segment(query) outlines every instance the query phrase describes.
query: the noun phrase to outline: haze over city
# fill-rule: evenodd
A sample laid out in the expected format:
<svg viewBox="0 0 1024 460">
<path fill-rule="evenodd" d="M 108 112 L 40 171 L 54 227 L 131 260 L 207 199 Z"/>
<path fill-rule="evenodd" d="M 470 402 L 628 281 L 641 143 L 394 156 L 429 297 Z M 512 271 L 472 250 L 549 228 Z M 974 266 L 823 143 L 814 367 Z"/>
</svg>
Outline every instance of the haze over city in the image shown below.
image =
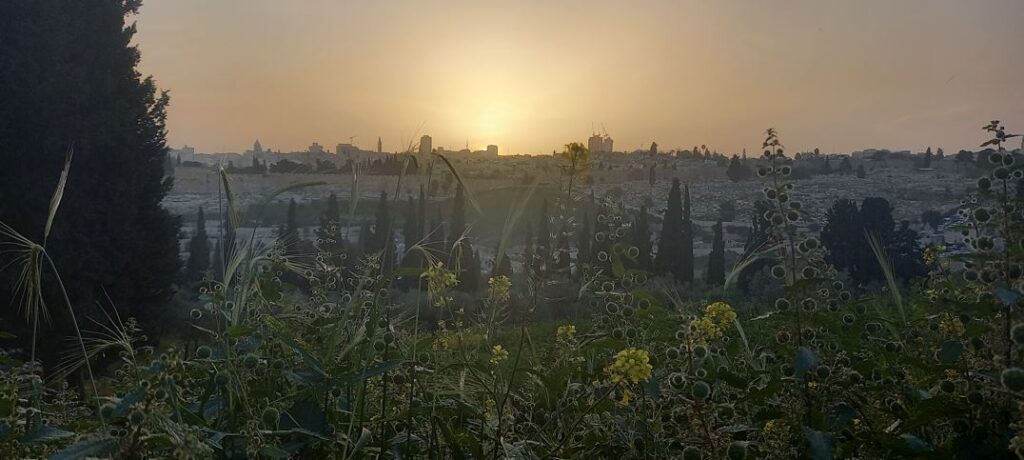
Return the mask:
<svg viewBox="0 0 1024 460">
<path fill-rule="evenodd" d="M 670 459 L 697 460 L 1024 459 L 1024 0 L 0 0 L 0 459 L 393 460 L 434 459 Z"/>
<path fill-rule="evenodd" d="M 621 150 L 645 148 L 654 140 L 666 149 L 705 144 L 721 153 L 758 148 L 764 126 L 775 126 L 794 139 L 790 148 L 842 152 L 868 148 L 920 150 L 937 145 L 949 151 L 976 147 L 972 137 L 979 122 L 998 115 L 1011 124 L 1024 120 L 1023 60 L 1013 45 L 1024 42 L 1024 2 L 1009 0 L 962 1 L 940 0 L 841 2 L 826 1 L 728 2 L 673 1 L 615 2 L 604 1 L 444 2 L 363 2 L 243 0 L 150 1 L 137 17 L 142 73 L 154 75 L 160 87 L 172 90 L 168 122 L 170 145 L 189 144 L 204 152 L 243 151 L 258 137 L 266 147 L 285 151 L 304 150 L 313 140 L 329 146 L 350 140 L 369 150 L 381 136 L 385 151 L 404 151 L 420 134 L 429 133 L 438 147 L 479 149 L 497 143 L 503 153 L 547 153 L 606 129 Z"/>
</svg>

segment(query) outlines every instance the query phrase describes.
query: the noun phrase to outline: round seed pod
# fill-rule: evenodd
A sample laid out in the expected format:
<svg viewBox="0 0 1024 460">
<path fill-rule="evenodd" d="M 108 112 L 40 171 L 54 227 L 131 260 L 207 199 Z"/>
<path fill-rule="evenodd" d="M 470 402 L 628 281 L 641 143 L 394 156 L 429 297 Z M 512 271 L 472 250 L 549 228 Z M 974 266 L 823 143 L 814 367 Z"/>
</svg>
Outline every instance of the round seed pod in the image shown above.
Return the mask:
<svg viewBox="0 0 1024 460">
<path fill-rule="evenodd" d="M 1001 382 L 1005 388 L 1011 391 L 1018 392 L 1024 389 L 1024 369 L 1016 367 L 1008 368 L 1002 371 L 1001 376 Z"/>
<path fill-rule="evenodd" d="M 730 460 L 742 460 L 746 459 L 747 455 L 747 444 L 739 441 L 734 441 L 727 447 L 727 455 Z"/>
<path fill-rule="evenodd" d="M 261 417 L 262 422 L 266 425 L 272 428 L 276 428 L 279 424 L 280 414 L 277 408 L 269 407 L 262 412 Z"/>
<path fill-rule="evenodd" d="M 196 349 L 196 358 L 201 359 L 209 359 L 212 355 L 212 349 L 208 346 L 204 345 L 200 346 Z"/>
<path fill-rule="evenodd" d="M 706 382 L 702 381 L 696 381 L 691 388 L 691 394 L 695 399 L 700 400 L 704 400 L 709 396 L 711 391 L 710 386 Z"/>
</svg>

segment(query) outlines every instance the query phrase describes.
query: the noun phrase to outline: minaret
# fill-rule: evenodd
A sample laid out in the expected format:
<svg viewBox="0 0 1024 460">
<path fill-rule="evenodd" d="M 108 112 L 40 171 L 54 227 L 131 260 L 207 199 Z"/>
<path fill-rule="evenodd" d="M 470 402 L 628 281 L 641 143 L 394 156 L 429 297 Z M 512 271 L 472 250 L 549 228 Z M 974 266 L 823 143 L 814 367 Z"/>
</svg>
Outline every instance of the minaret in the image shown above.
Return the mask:
<svg viewBox="0 0 1024 460">
<path fill-rule="evenodd" d="M 378 137 L 377 148 L 377 153 L 382 153 L 382 142 L 380 137 Z"/>
</svg>

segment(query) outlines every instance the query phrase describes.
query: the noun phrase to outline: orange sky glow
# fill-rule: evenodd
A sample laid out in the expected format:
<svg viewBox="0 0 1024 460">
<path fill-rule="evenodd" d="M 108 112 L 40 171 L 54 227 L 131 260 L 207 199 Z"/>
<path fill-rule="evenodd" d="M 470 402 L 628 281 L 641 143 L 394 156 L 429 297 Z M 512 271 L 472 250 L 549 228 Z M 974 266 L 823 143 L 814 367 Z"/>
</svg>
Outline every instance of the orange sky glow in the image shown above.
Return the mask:
<svg viewBox="0 0 1024 460">
<path fill-rule="evenodd" d="M 187 143 L 204 152 L 243 151 L 258 138 L 266 148 L 303 151 L 314 140 L 330 148 L 352 137 L 357 145 L 370 150 L 381 136 L 386 151 L 402 151 L 421 134 L 431 134 L 435 146 L 480 148 L 496 143 L 503 153 L 547 153 L 606 128 L 618 150 L 646 149 L 654 140 L 665 150 L 703 144 L 724 153 L 758 150 L 764 128 L 777 127 L 789 149 L 843 152 L 866 148 L 923 150 L 929 146 L 950 151 L 976 147 L 984 136 L 979 127 L 990 119 L 1002 119 L 1011 131 L 1024 131 L 1024 2 L 1017 0 L 879 0 L 679 1 L 528 0 L 513 2 L 468 1 L 208 0 L 148 0 L 136 17 L 143 72 L 154 76 L 161 88 L 170 90 L 169 143 L 176 148 Z"/>
</svg>

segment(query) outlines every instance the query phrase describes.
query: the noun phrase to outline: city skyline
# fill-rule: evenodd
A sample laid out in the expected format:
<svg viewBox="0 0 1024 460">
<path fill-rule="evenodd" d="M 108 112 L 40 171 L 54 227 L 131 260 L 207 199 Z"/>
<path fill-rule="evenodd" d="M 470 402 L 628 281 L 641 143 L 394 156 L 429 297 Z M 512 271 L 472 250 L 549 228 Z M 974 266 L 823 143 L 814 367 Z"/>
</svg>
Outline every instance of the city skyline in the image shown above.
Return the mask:
<svg viewBox="0 0 1024 460">
<path fill-rule="evenodd" d="M 658 143 L 663 151 L 703 144 L 722 153 L 758 149 L 764 128 L 772 126 L 799 142 L 790 149 L 844 152 L 872 148 L 920 151 L 929 146 L 950 151 L 977 146 L 979 124 L 996 117 L 1016 126 L 1024 119 L 1024 109 L 1014 103 L 1024 96 L 1019 80 L 1024 63 L 1008 51 L 1024 34 L 1012 18 L 1024 17 L 1024 4 L 1008 0 L 988 0 L 973 4 L 951 0 L 898 2 L 828 3 L 804 1 L 715 3 L 651 1 L 636 9 L 612 2 L 481 4 L 452 1 L 427 5 L 416 3 L 318 2 L 286 4 L 264 0 L 146 2 L 137 18 L 142 71 L 171 93 L 167 138 L 172 146 L 191 145 L 204 152 L 242 151 L 257 138 L 274 150 L 299 151 L 315 141 L 327 146 L 350 141 L 369 151 L 380 136 L 385 151 L 401 151 L 429 133 L 436 147 L 482 149 L 495 143 L 503 153 L 550 153 L 570 141 L 584 142 L 594 132 L 609 132 L 617 150 L 628 151 Z"/>
</svg>

